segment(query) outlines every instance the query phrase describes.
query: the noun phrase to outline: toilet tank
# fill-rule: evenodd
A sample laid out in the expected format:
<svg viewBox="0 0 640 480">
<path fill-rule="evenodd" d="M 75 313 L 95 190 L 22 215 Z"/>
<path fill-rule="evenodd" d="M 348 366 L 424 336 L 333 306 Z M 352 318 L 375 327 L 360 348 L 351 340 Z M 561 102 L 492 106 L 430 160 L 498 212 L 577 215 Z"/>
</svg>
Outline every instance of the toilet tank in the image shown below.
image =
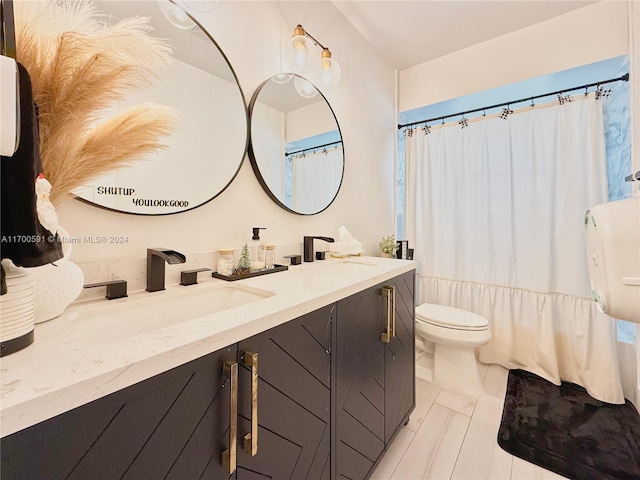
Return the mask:
<svg viewBox="0 0 640 480">
<path fill-rule="evenodd" d="M 629 199 L 621 200 L 598 205 L 587 211 L 585 217 L 585 230 L 589 270 L 593 299 L 596 303 L 599 311 L 617 319 L 640 323 L 640 196 Z"/>
</svg>

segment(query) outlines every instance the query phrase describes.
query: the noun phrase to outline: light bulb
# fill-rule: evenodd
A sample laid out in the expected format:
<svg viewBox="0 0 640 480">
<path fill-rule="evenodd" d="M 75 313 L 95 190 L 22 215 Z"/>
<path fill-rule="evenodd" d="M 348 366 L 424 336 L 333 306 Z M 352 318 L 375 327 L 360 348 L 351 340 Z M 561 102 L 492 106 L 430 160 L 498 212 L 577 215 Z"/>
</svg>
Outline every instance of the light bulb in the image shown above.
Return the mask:
<svg viewBox="0 0 640 480">
<path fill-rule="evenodd" d="M 321 58 L 315 65 L 313 70 L 314 74 L 317 78 L 318 84 L 321 88 L 328 89 L 334 88 L 339 83 L 341 76 L 341 69 L 338 63 L 331 58 L 331 53 L 328 49 L 324 49 Z"/>
<path fill-rule="evenodd" d="M 210 13 L 217 4 L 218 0 L 182 0 L 182 3 L 189 9 L 199 13 Z"/>
<path fill-rule="evenodd" d="M 274 83 L 283 84 L 288 82 L 293 78 L 293 74 L 284 72 L 282 72 L 272 76 L 271 79 Z"/>
<path fill-rule="evenodd" d="M 314 97 L 319 93 L 312 83 L 300 76 L 295 76 L 294 81 L 294 87 L 297 93 L 301 96 L 305 98 L 310 98 Z"/>
<path fill-rule="evenodd" d="M 287 42 L 284 49 L 284 57 L 285 61 L 291 70 L 298 73 L 308 72 L 311 69 L 315 60 L 316 49 L 315 44 L 311 39 L 307 37 L 306 32 L 299 24 L 294 30 L 294 34 Z"/>
<path fill-rule="evenodd" d="M 162 12 L 169 22 L 178 28 L 183 29 L 193 29 L 197 24 L 191 19 L 181 7 L 167 0 L 158 0 L 158 4 Z"/>
</svg>

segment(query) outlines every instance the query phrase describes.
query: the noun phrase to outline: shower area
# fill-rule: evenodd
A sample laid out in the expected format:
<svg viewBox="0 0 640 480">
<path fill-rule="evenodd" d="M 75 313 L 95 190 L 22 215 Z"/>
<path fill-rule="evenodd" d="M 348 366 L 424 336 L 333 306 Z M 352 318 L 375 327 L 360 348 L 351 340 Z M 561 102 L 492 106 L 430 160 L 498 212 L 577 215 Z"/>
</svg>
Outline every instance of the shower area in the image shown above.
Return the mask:
<svg viewBox="0 0 640 480">
<path fill-rule="evenodd" d="M 408 239 L 417 260 L 417 304 L 426 302 L 447 305 L 473 312 L 488 318 L 493 339 L 479 350 L 479 360 L 484 363 L 497 363 L 511 369 L 525 369 L 558 385 L 563 380 L 582 385 L 594 398 L 611 403 L 624 403 L 624 397 L 633 398 L 635 372 L 621 372 L 624 356 L 635 355 L 636 325 L 601 315 L 592 299 L 585 242 L 585 211 L 595 205 L 632 196 L 630 183 L 624 181 L 631 168 L 628 58 L 620 57 L 400 114 L 398 139 L 397 204 L 399 238 Z"/>
</svg>

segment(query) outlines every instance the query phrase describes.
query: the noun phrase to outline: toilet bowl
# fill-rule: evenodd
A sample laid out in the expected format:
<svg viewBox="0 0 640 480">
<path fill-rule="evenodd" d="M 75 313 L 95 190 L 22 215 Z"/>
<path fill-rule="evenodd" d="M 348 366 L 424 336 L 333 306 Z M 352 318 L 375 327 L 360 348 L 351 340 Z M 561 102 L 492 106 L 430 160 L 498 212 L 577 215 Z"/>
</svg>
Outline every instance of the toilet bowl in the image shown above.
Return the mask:
<svg viewBox="0 0 640 480">
<path fill-rule="evenodd" d="M 415 308 L 417 346 L 416 369 L 418 377 L 429 381 L 436 386 L 452 391 L 469 395 L 479 395 L 484 392 L 475 354 L 475 349 L 487 343 L 492 338 L 487 319 L 471 312 L 443 305 L 425 303 Z"/>
</svg>

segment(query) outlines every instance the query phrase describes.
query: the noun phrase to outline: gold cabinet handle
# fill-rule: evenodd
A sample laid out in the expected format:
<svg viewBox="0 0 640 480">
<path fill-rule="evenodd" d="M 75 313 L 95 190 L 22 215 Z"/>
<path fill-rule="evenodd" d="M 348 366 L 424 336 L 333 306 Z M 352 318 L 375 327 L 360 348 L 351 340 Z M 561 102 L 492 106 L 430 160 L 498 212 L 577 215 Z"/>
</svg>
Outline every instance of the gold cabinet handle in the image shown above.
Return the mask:
<svg viewBox="0 0 640 480">
<path fill-rule="evenodd" d="M 230 395 L 229 448 L 222 453 L 222 463 L 225 470 L 229 475 L 235 472 L 237 463 L 237 452 L 236 448 L 237 440 L 238 393 L 238 365 L 236 362 L 226 361 L 223 366 L 224 375 L 230 379 L 231 388 Z"/>
<path fill-rule="evenodd" d="M 394 286 L 390 286 L 391 294 L 391 306 L 390 308 L 392 316 L 392 329 L 391 338 L 394 338 L 396 335 L 396 289 Z"/>
<path fill-rule="evenodd" d="M 244 437 L 244 450 L 253 457 L 258 453 L 258 353 L 248 351 L 243 353 L 242 360 L 244 365 L 251 368 L 251 433 L 246 434 Z"/>
<path fill-rule="evenodd" d="M 386 310 L 386 330 L 381 334 L 381 338 L 382 342 L 386 343 L 390 342 L 394 335 L 393 324 L 393 298 L 395 294 L 393 287 L 385 286 L 382 289 L 382 294 L 385 298 Z"/>
</svg>

